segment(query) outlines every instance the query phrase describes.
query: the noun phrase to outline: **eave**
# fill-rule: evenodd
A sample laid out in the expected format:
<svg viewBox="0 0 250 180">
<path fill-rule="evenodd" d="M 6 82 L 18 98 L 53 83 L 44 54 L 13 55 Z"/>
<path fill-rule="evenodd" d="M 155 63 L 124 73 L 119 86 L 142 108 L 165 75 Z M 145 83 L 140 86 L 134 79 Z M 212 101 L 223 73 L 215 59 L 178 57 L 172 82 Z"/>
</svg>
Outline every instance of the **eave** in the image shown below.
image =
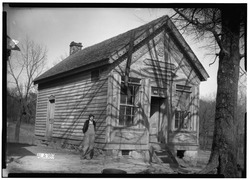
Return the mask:
<svg viewBox="0 0 250 180">
<path fill-rule="evenodd" d="M 35 79 L 33 82 L 35 83 L 33 84 L 47 83 L 47 82 L 55 80 L 74 75 L 82 72 L 96 68 L 97 68 L 110 64 L 109 61 L 109 59 L 104 59 L 102 60 L 97 62 L 91 63 L 87 65 L 77 68 L 73 69 L 69 71 L 54 75 L 55 76 L 52 76 L 38 80 Z"/>
</svg>

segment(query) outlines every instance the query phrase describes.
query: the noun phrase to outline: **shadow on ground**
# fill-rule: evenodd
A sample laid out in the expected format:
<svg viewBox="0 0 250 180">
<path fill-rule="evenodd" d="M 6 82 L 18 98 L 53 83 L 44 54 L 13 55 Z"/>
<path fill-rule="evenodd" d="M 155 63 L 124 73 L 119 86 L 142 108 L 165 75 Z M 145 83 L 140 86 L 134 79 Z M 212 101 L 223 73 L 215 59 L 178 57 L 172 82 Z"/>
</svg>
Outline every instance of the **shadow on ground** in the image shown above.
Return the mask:
<svg viewBox="0 0 250 180">
<path fill-rule="evenodd" d="M 6 151 L 6 155 L 9 156 L 36 156 L 36 154 L 35 154 L 30 151 L 26 149 L 26 147 L 35 146 L 33 145 L 22 143 L 7 143 Z"/>
</svg>

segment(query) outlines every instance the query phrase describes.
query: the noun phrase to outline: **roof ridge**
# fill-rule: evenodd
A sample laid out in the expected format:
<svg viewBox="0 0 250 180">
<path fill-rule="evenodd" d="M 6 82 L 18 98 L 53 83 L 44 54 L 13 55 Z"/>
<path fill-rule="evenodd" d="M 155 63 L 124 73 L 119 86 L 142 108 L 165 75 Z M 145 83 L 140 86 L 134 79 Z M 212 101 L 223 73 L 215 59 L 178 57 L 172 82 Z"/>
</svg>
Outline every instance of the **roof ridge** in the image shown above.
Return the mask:
<svg viewBox="0 0 250 180">
<path fill-rule="evenodd" d="M 35 83 L 39 83 L 37 81 L 51 77 L 54 77 L 64 73 L 69 72 L 77 68 L 83 67 L 94 63 L 98 64 L 102 60 L 108 59 L 112 57 L 112 55 L 127 46 L 130 40 L 130 35 L 134 30 L 136 34 L 134 38 L 136 40 L 148 30 L 150 31 L 161 27 L 166 24 L 168 28 L 172 28 L 174 35 L 182 46 L 191 50 L 188 54 L 194 62 L 193 62 L 197 68 L 201 68 L 201 72 L 205 79 L 209 77 L 207 73 L 202 65 L 176 27 L 167 14 L 162 16 L 143 25 L 139 26 L 135 28 L 119 34 L 115 36 L 102 41 L 91 46 L 89 46 L 69 56 L 59 63 L 44 73 L 34 80 Z"/>
<path fill-rule="evenodd" d="M 87 47 L 67 57 L 57 64 L 45 72 L 34 80 L 34 82 L 38 81 L 39 80 L 53 76 L 75 69 L 75 68 L 84 66 L 92 62 L 91 58 L 95 58 L 94 62 L 107 58 L 116 50 L 127 45 L 126 43 L 127 37 L 128 36 L 129 36 L 131 32 L 136 31 L 136 33 L 144 29 L 148 26 L 152 24 L 156 24 L 162 20 L 165 19 L 169 19 L 168 15 L 164 15 L 143 25 L 139 26 L 135 28 L 119 34 L 115 36 L 102 41 L 93 45 Z M 96 52 L 95 50 L 102 51 L 100 52 Z M 82 56 L 83 58 L 84 56 L 84 62 L 83 60 Z M 110 46 L 111 47 L 106 47 L 106 46 Z M 117 45 L 112 45 L 115 44 Z"/>
<path fill-rule="evenodd" d="M 132 29 L 125 32 L 121 33 L 117 35 L 107 39 L 100 42 L 87 47 L 79 51 L 82 51 L 88 48 L 90 48 L 94 46 L 96 46 L 105 42 L 109 41 L 113 39 L 113 40 L 118 38 L 118 37 L 130 32 L 134 31 L 140 28 L 147 26 L 152 23 L 157 21 L 161 19 L 165 19 L 162 17 L 166 17 L 169 18 L 169 17 L 168 15 L 164 15 L 160 17 L 147 23 Z"/>
</svg>

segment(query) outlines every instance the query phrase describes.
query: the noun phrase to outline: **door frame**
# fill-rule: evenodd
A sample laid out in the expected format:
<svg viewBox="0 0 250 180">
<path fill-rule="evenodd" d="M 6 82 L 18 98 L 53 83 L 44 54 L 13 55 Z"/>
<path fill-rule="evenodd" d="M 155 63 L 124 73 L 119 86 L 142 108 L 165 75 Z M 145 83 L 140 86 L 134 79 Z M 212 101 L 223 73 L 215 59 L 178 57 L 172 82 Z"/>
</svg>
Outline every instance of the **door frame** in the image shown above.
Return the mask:
<svg viewBox="0 0 250 180">
<path fill-rule="evenodd" d="M 161 130 L 162 126 L 161 128 L 163 121 L 163 113 L 161 109 L 163 105 L 165 105 L 166 98 L 163 97 L 151 96 L 150 111 L 149 116 L 150 114 L 149 119 L 150 122 L 151 120 L 151 114 L 152 106 L 152 102 L 155 102 L 151 99 L 155 98 L 153 99 L 157 99 L 158 113 L 159 113 L 158 115 L 158 119 L 156 123 L 157 125 L 157 131 L 156 133 L 157 138 L 157 142 L 160 142 L 159 135 L 161 134 L 159 134 Z M 151 131 L 151 123 L 149 123 L 150 127 L 149 128 L 149 136 L 154 135 L 156 134 L 152 134 L 151 135 L 150 129 Z"/>
<path fill-rule="evenodd" d="M 48 99 L 47 112 L 46 127 L 46 133 L 45 135 L 48 141 L 49 140 L 52 138 L 53 132 L 54 117 L 55 109 L 55 96 L 51 95 Z M 51 113 L 51 110 L 53 110 L 53 116 L 52 114 L 53 118 L 50 117 Z M 53 109 L 52 108 L 53 106 Z"/>
</svg>

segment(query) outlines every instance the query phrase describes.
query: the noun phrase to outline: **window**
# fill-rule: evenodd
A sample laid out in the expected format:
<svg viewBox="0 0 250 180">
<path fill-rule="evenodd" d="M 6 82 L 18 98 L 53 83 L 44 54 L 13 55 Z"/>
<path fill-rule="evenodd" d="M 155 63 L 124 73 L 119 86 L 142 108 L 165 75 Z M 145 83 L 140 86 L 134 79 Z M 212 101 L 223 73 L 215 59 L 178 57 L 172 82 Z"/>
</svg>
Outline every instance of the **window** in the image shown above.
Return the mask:
<svg viewBox="0 0 250 180">
<path fill-rule="evenodd" d="M 181 111 L 177 110 L 175 112 L 175 128 L 178 129 L 188 129 L 188 121 L 190 117 L 189 114 L 190 116 L 190 112 L 185 111 Z"/>
<path fill-rule="evenodd" d="M 100 78 L 100 70 L 98 69 L 99 70 L 95 70 L 91 71 L 91 82 L 95 82 L 99 80 Z"/>
<path fill-rule="evenodd" d="M 140 82 L 140 80 L 134 78 L 130 78 L 128 90 L 125 86 L 124 82 L 124 78 L 122 78 L 121 88 L 120 95 L 120 100 L 119 125 L 124 126 L 130 126 L 134 124 L 134 118 L 136 110 L 135 102 L 135 98 L 139 91 L 139 86 L 141 85 L 137 82 Z M 128 91 L 130 92 L 130 95 L 127 94 L 129 94 Z"/>
<path fill-rule="evenodd" d="M 176 95 L 178 100 L 177 103 L 177 108 L 175 111 L 175 119 L 174 128 L 177 129 L 182 129 L 189 130 L 190 128 L 190 117 L 191 119 L 190 113 L 191 115 L 190 109 L 190 105 L 191 99 L 190 101 L 191 95 L 191 88 L 190 86 L 176 85 Z"/>
</svg>

